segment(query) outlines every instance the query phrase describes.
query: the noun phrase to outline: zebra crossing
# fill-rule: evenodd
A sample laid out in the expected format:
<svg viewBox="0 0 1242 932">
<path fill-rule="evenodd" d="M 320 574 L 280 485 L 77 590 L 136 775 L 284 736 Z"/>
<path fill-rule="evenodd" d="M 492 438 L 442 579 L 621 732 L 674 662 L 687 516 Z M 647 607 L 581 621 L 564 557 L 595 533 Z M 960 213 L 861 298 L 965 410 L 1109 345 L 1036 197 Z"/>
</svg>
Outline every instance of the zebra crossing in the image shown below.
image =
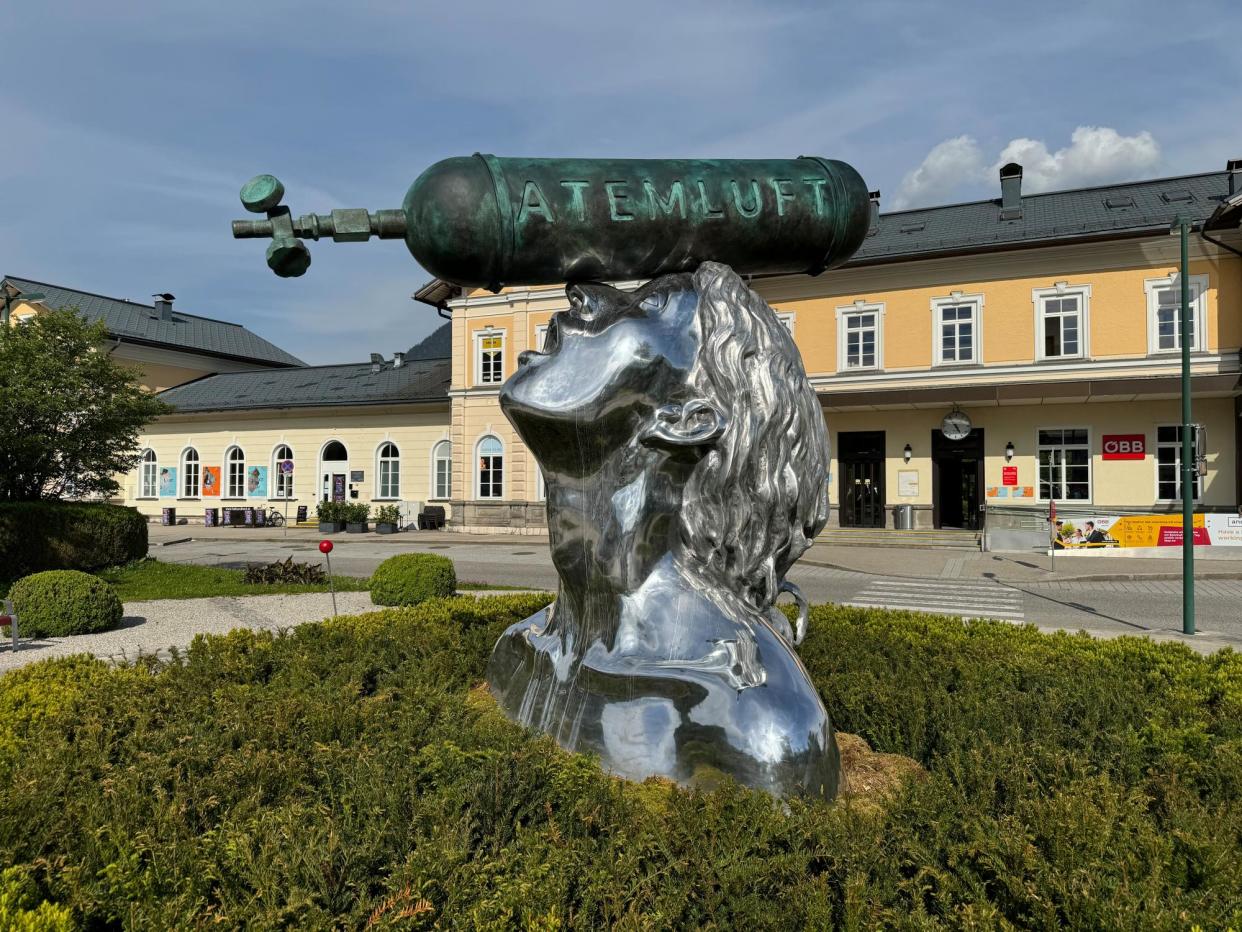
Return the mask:
<svg viewBox="0 0 1242 932">
<path fill-rule="evenodd" d="M 1019 623 L 1024 622 L 1023 592 L 992 582 L 951 579 L 912 579 L 880 578 L 869 583 L 850 600 L 841 604 L 857 607 L 898 609 L 972 618 L 984 618 Z"/>
</svg>

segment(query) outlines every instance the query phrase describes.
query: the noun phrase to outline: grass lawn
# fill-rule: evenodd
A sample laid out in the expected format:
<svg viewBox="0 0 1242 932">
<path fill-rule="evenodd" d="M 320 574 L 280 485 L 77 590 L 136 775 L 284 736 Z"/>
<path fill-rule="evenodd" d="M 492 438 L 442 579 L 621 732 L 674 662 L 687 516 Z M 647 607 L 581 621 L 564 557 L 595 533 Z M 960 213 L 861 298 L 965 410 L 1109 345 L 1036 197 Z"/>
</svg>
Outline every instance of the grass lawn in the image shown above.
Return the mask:
<svg viewBox="0 0 1242 932">
<path fill-rule="evenodd" d="M 183 599 L 224 596 L 327 592 L 328 584 L 248 584 L 243 582 L 243 570 L 187 564 L 174 564 L 148 559 L 124 566 L 103 570 L 97 574 L 114 587 L 123 602 L 163 599 Z M 369 587 L 368 579 L 338 575 L 334 577 L 336 591 L 366 591 Z"/>
</svg>

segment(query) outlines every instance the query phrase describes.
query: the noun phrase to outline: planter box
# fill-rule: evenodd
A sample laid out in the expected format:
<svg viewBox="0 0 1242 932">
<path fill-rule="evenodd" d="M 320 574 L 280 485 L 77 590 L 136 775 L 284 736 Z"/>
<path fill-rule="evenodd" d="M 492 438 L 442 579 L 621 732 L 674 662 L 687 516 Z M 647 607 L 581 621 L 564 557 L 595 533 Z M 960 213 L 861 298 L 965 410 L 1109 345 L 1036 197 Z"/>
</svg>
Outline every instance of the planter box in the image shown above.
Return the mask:
<svg viewBox="0 0 1242 932">
<path fill-rule="evenodd" d="M 328 533 L 326 534 L 339 533 L 345 529 L 344 523 L 338 522 L 328 522 L 320 521 L 318 524 L 319 533 Z"/>
<path fill-rule="evenodd" d="M 392 534 L 397 532 L 398 527 L 395 523 L 377 522 L 375 526 L 376 533 L 381 534 Z"/>
<path fill-rule="evenodd" d="M 347 533 L 366 533 L 368 530 L 368 524 L 365 522 L 347 522 L 345 529 Z"/>
</svg>

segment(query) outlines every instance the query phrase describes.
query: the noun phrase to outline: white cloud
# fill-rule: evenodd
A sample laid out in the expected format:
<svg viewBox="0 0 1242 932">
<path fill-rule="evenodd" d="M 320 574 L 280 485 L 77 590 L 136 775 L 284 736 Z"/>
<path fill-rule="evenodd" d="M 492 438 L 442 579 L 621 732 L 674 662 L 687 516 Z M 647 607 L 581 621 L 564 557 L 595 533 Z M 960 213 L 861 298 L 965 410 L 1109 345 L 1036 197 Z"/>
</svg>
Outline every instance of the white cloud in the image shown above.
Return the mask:
<svg viewBox="0 0 1242 932">
<path fill-rule="evenodd" d="M 965 196 L 999 192 L 998 169 L 1009 161 L 1023 165 L 1023 191 L 1029 193 L 1112 183 L 1148 176 L 1159 169 L 1163 160 L 1160 146 L 1150 132 L 1142 131 L 1131 136 L 1122 136 L 1114 128 L 1081 126 L 1072 132 L 1070 144 L 1052 152 L 1044 141 L 1021 137 L 1008 142 L 994 161 L 988 166 L 976 141 L 967 134 L 946 140 L 933 147 L 920 165 L 904 177 L 893 203 L 895 209 L 943 203 Z"/>
<path fill-rule="evenodd" d="M 893 204 L 896 209 L 944 202 L 965 183 L 976 181 L 984 169 L 984 159 L 976 141 L 968 135 L 962 135 L 942 142 L 933 147 L 920 165 L 903 178 Z"/>
<path fill-rule="evenodd" d="M 1000 166 L 1009 162 L 1018 162 L 1024 168 L 1023 189 L 1030 192 L 1081 187 L 1135 179 L 1151 173 L 1162 163 L 1160 147 L 1149 131 L 1143 131 L 1132 136 L 1122 136 L 1113 128 L 1080 126 L 1073 132 L 1069 146 L 1050 153 L 1044 142 L 1025 138 L 1014 139 L 1005 146 L 989 174 L 994 178 Z"/>
</svg>

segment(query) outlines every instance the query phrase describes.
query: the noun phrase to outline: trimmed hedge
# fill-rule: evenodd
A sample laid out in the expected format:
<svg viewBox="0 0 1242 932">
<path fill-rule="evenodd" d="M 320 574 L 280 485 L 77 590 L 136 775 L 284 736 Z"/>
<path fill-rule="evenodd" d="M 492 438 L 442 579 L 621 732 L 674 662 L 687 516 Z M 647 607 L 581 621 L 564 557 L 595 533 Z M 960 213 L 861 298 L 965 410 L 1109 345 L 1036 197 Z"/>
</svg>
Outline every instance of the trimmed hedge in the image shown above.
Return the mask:
<svg viewBox="0 0 1242 932">
<path fill-rule="evenodd" d="M 24 636 L 41 637 L 61 637 L 109 630 L 119 625 L 123 617 L 123 606 L 115 590 L 99 577 L 73 570 L 53 570 L 30 575 L 19 580 L 11 587 L 9 597 L 13 602 L 19 617 L 19 633 Z"/>
<path fill-rule="evenodd" d="M 1025 627 L 842 608 L 815 608 L 803 655 L 840 729 L 867 736 L 879 750 L 913 754 L 929 769 L 884 810 L 841 804 L 780 803 L 731 785 L 710 794 L 611 780 L 588 758 L 567 754 L 505 720 L 478 685 L 497 634 L 548 601 L 532 596 L 437 601 L 273 633 L 241 631 L 196 640 L 186 654 L 120 668 L 85 659 L 35 664 L 0 678 L 0 784 L 18 788 L 0 810 L 0 864 L 29 877 L 28 901 L 56 904 L 89 928 L 608 928 L 1180 929 L 1242 927 L 1242 657 L 1228 650 L 1205 658 L 1180 645 L 1043 634 Z"/>
<path fill-rule="evenodd" d="M 93 570 L 126 563 L 145 557 L 148 549 L 148 526 L 145 518 L 133 508 L 101 503 L 20 502 L 0 504 L 0 576 L 12 579 L 49 569 Z"/>
<path fill-rule="evenodd" d="M 441 555 L 425 553 L 405 553 L 385 559 L 374 571 L 370 580 L 371 600 L 373 604 L 384 606 L 410 606 L 419 604 L 429 599 L 449 597 L 455 594 L 457 583 L 454 565 L 450 559 Z"/>
</svg>

